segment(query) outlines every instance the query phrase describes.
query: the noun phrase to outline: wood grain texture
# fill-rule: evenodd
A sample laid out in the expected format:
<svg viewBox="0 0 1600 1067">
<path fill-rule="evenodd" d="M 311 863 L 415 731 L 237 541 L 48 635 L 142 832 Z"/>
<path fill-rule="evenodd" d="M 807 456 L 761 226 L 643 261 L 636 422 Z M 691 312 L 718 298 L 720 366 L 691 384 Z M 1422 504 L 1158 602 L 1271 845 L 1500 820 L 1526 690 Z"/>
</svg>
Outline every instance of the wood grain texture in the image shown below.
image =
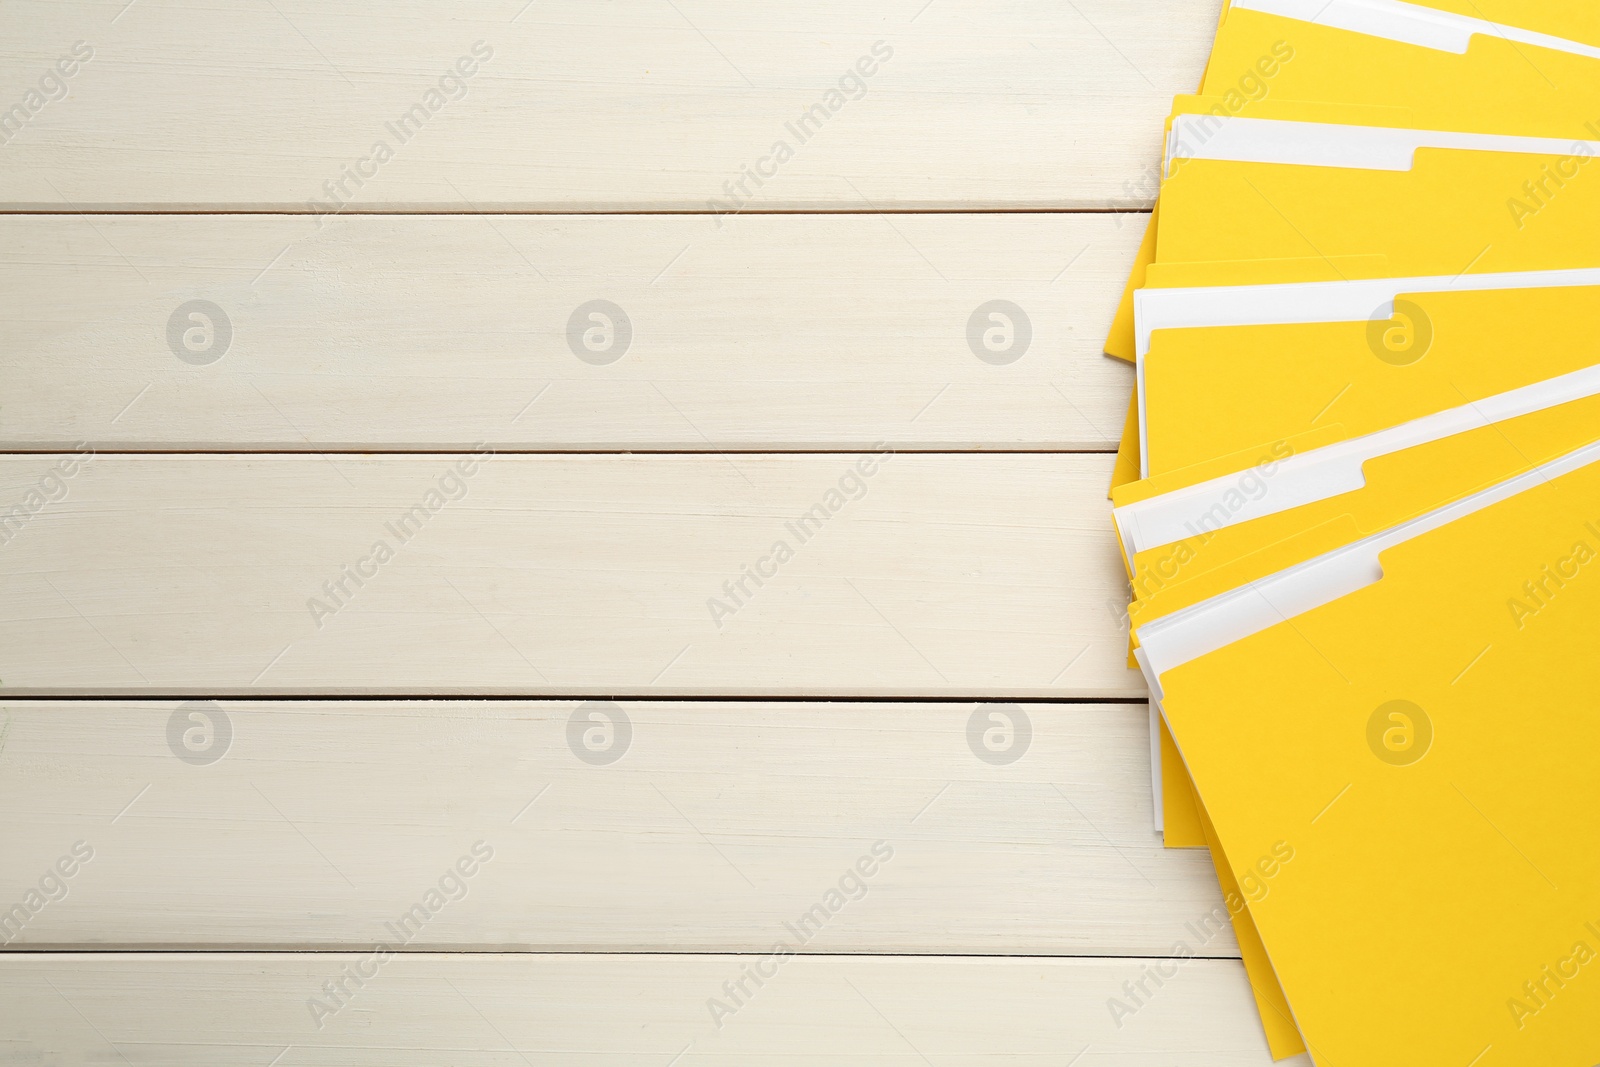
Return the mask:
<svg viewBox="0 0 1600 1067">
<path fill-rule="evenodd" d="M 853 0 L 729 6 L 702 0 L 537 0 L 409 0 L 332 5 L 305 0 L 207 7 L 174 0 L 33 0 L 6 4 L 0 19 L 6 70 L 0 101 L 26 103 L 42 78 L 81 40 L 94 54 L 65 81 L 69 95 L 43 103 L 11 133 L 0 175 L 0 204 L 29 209 L 311 210 L 307 201 L 362 210 L 703 210 L 749 169 L 768 172 L 760 188 L 746 178 L 752 209 L 971 208 L 1149 206 L 1162 125 L 1173 97 L 1198 85 L 1216 19 L 1216 1 L 1114 0 L 1088 6 L 1024 0 L 998 7 L 973 0 Z M 819 103 L 824 113 L 798 136 L 789 127 Z M 440 84 L 466 58 L 477 73 Z M 856 64 L 892 53 L 864 78 Z M 412 107 L 422 108 L 412 125 L 396 132 Z"/>
<path fill-rule="evenodd" d="M 13 310 L 0 323 L 0 447 L 40 449 L 90 442 L 100 449 L 468 449 L 480 442 L 536 450 L 709 449 L 976 448 L 1109 449 L 1116 445 L 1132 371 L 1100 354 L 1105 328 L 1138 239 L 1139 226 L 1114 215 L 749 215 L 720 224 L 708 216 L 345 216 L 325 222 L 297 216 L 16 216 L 0 218 L 0 284 Z M 1030 336 L 1013 335 L 999 365 L 974 354 L 967 328 L 976 309 L 998 298 L 1020 307 Z M 593 299 L 607 299 L 626 311 L 632 335 L 601 354 L 569 343 L 568 323 Z M 168 320 L 193 327 L 182 307 L 205 299 L 221 310 L 229 334 L 194 335 L 198 365 L 168 341 Z"/>
<path fill-rule="evenodd" d="M 493 854 L 470 878 L 450 880 L 447 899 L 407 948 L 569 951 L 765 951 L 792 926 L 810 935 L 797 952 L 1162 956 L 1181 943 L 1195 956 L 1237 955 L 1215 878 L 1205 852 L 1165 850 L 1151 828 L 1144 705 L 665 702 L 219 702 L 9 702 L 0 709 L 0 938 L 14 948 L 357 948 L 385 935 L 479 841 Z M 3 912 L 80 840 L 94 850 L 61 899 L 19 924 Z M 837 911 L 815 930 L 802 917 L 843 885 Z M 975 715 L 990 743 L 970 737 Z"/>
<path fill-rule="evenodd" d="M 1125 666 L 1125 580 L 1108 527 L 1110 456 L 842 454 L 793 456 L 387 456 L 191 456 L 9 457 L 0 460 L 6 539 L 0 551 L 0 678 L 11 695 L 189 694 L 790 696 L 1143 697 L 1143 682 Z"/>
<path fill-rule="evenodd" d="M 1162 850 L 1151 827 L 1143 682 L 1125 666 L 1125 586 L 1104 500 L 1112 456 L 1119 431 L 1130 375 L 1099 352 L 1151 195 L 1169 99 L 1199 82 L 1218 1 L 713 3 L 709 0 L 411 0 L 197 5 L 187 0 L 15 0 L 0 7 L 0 291 L 0 652 L 0 1062 L 372 1067 L 757 1063 L 1265 1067 L 1268 1056 L 1205 854 Z M 969 318 L 990 300 L 1022 307 L 1032 339 L 1021 359 L 983 359 L 969 343 Z M 572 347 L 591 300 L 623 308 L 632 336 L 618 360 Z M 200 321 L 227 344 L 179 344 Z"/>
<path fill-rule="evenodd" d="M 1242 969 L 1235 961 L 1099 961 L 838 957 L 794 957 L 717 1027 L 706 1004 L 762 956 L 405 956 L 393 959 L 318 1030 L 305 1003 L 361 955 L 36 956 L 0 957 L 0 1047 L 24 1063 L 144 1062 L 178 1066 L 219 1064 L 288 1067 L 520 1067 L 529 1065 L 784 1064 L 799 1067 L 933 1063 L 950 1067 L 1268 1067 L 1271 1061 L 1253 1013 Z M 1173 975 L 1130 1017 L 1115 1023 L 1106 1003 L 1156 964 Z M 1286 1067 L 1311 1067 L 1303 1056 Z"/>
</svg>

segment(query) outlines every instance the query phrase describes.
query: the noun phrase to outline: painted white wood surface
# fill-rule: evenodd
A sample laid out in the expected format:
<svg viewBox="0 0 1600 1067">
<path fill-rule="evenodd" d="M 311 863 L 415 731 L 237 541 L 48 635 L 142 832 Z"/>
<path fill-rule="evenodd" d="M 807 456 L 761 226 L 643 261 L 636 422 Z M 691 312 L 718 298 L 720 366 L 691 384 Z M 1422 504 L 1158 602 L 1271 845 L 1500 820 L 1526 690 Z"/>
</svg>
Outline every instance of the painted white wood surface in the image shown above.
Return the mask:
<svg viewBox="0 0 1600 1067">
<path fill-rule="evenodd" d="M 0 502 L 39 505 L 11 526 L 0 550 L 0 681 L 9 694 L 481 695 L 1143 697 L 1142 680 L 1125 666 L 1125 575 L 1108 531 L 1110 456 L 931 454 L 838 455 L 494 456 L 459 474 L 460 456 L 167 455 L 79 458 L 72 477 L 59 476 L 59 456 L 0 458 Z"/>
<path fill-rule="evenodd" d="M 1151 832 L 1142 706 L 1028 704 L 1029 752 L 1010 765 L 980 760 L 967 737 L 974 704 L 904 699 L 1142 698 L 1124 662 L 1123 583 L 1103 499 L 1110 456 L 909 454 L 913 450 L 1108 450 L 1119 436 L 1128 372 L 1097 352 L 1143 217 L 980 214 L 1017 209 L 1146 209 L 1169 99 L 1198 83 L 1217 2 L 895 0 L 733 5 L 700 0 L 481 0 L 373 3 L 20 0 L 0 7 L 0 450 L 98 449 L 69 476 L 46 454 L 0 457 L 0 900 L 10 909 L 82 840 L 95 854 L 13 937 L 9 948 L 351 948 L 374 945 L 479 840 L 496 851 L 395 958 L 319 1031 L 306 1001 L 366 954 L 0 951 L 0 1062 L 282 1065 L 859 1063 L 1234 1067 L 1268 1062 L 1243 974 L 1231 955 L 1205 857 L 1161 850 Z M 717 1027 L 706 1004 L 774 944 L 880 840 L 895 852 L 750 1002 Z M 629 697 L 627 754 L 587 763 L 567 740 L 577 700 L 398 702 L 381 694 Z M 989 299 L 1022 305 L 1035 335 L 1024 359 L 987 364 L 967 346 L 966 319 Z M 566 344 L 568 317 L 594 298 L 622 305 L 636 332 L 618 362 L 585 363 Z M 183 362 L 169 346 L 168 320 L 191 299 L 224 308 L 233 337 L 216 363 Z M 456 450 L 482 443 L 500 450 L 404 542 L 388 527 L 443 483 L 456 456 L 310 454 Z M 208 764 L 167 728 L 182 697 L 223 697 L 229 751 Z M 719 627 L 706 606 L 782 537 L 796 553 Z M 397 550 L 343 605 L 321 590 L 384 538 Z M 901 453 L 850 493 L 851 454 L 881 440 Z M 785 526 L 832 491 L 840 506 L 805 544 Z M 1138 981 L 1160 988 L 1118 1026 L 1109 1007 Z M 514 456 L 517 451 L 693 451 L 693 456 Z M 305 454 L 115 456 L 120 448 Z M 160 695 L 157 703 L 25 699 L 99 694 Z M 830 114 L 804 138 L 788 125 L 820 100 Z M 831 704 L 717 697 L 897 698 Z M 231 694 L 356 698 L 230 702 Z M 307 600 L 338 606 L 317 625 Z"/>
<path fill-rule="evenodd" d="M 80 840 L 94 850 L 61 899 L 0 934 L 13 947 L 354 948 L 378 938 L 480 840 L 494 855 L 471 879 L 450 881 L 450 902 L 416 934 L 408 947 L 596 951 L 762 951 L 843 880 L 847 904 L 804 944 L 804 952 L 1168 955 L 1180 941 L 1196 956 L 1236 955 L 1214 875 L 1204 852 L 1165 850 L 1151 828 L 1145 705 L 670 702 L 7 702 L 0 713 L 0 915 Z M 849 873 L 864 855 L 871 875 Z"/>
<path fill-rule="evenodd" d="M 720 225 L 709 216 L 342 216 L 325 224 L 300 216 L 0 216 L 0 396 L 0 445 L 10 448 L 225 448 L 401 450 L 495 445 L 552 450 L 874 448 L 1114 449 L 1131 388 L 1131 370 L 1100 352 L 1145 216 L 1097 215 L 869 215 L 748 215 Z M 568 322 L 593 299 L 607 299 L 627 312 L 632 337 L 599 354 L 569 343 Z M 1030 338 L 1013 333 L 997 364 L 976 355 L 967 328 L 977 308 L 999 298 L 1021 307 Z M 210 363 L 186 362 L 169 343 L 167 325 L 193 299 L 215 303 L 230 331 L 191 339 Z"/>
<path fill-rule="evenodd" d="M 707 1003 L 763 956 L 686 956 L 412 955 L 392 959 L 317 1030 L 306 1002 L 347 966 L 364 965 L 365 955 L 36 955 L 0 957 L 0 1004 L 8 1024 L 0 1046 L 20 1063 L 140 1063 L 298 1067 L 418 1067 L 446 1063 L 467 1067 L 782 1064 L 806 1067 L 897 1064 L 960 1067 L 1264 1067 L 1270 1064 L 1240 965 L 1232 961 L 1161 962 L 1171 976 L 1132 1016 L 1115 1023 L 1106 1004 L 1156 961 L 828 957 L 793 957 L 717 1028 Z M 1310 1067 L 1304 1056 L 1286 1067 Z"/>
<path fill-rule="evenodd" d="M 307 201 L 362 210 L 703 210 L 748 170 L 766 170 L 761 188 L 746 179 L 753 209 L 823 209 L 1149 206 L 1163 122 L 1173 97 L 1197 86 L 1216 20 L 1217 0 L 1108 0 L 1079 4 L 1024 0 L 998 6 L 973 0 L 841 0 L 748 4 L 690 0 L 405 0 L 332 4 L 301 0 L 207 6 L 172 0 L 21 0 L 0 9 L 0 107 L 43 101 L 3 146 L 0 203 L 29 209 L 180 208 L 308 211 Z M 39 85 L 79 41 L 93 54 L 60 84 Z M 817 104 L 833 110 L 798 137 L 788 126 Z M 402 138 L 395 129 L 413 106 L 423 109 Z M 877 63 L 870 78 L 856 72 L 864 57 Z"/>
</svg>

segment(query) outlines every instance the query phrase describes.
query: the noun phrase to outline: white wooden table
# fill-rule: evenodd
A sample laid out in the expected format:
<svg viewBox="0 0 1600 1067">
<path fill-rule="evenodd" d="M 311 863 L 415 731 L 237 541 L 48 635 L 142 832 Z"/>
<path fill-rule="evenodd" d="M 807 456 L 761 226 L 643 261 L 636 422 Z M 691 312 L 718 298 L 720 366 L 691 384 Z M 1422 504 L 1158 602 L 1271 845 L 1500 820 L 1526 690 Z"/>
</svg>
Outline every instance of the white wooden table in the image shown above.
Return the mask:
<svg viewBox="0 0 1600 1067">
<path fill-rule="evenodd" d="M 1163 850 L 1151 827 L 1144 689 L 1125 663 L 1124 594 L 1104 497 L 1132 377 L 1099 349 L 1149 207 L 1161 122 L 1171 97 L 1196 85 L 1217 17 L 1214 0 L 818 0 L 735 4 L 698 0 L 391 0 L 387 3 L 14 0 L 0 11 L 0 902 L 0 1063 L 246 1065 L 961 1064 L 1230 1067 L 1269 1062 L 1207 857 Z"/>
</svg>

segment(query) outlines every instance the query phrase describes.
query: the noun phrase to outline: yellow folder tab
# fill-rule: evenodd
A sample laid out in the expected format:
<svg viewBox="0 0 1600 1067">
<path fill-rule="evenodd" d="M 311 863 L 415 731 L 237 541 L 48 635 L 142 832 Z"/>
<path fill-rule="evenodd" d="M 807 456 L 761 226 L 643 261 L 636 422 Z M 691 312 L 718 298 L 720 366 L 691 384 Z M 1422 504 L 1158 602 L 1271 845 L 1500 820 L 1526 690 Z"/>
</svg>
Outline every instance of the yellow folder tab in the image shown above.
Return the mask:
<svg viewBox="0 0 1600 1067">
<path fill-rule="evenodd" d="M 1209 472 L 1198 464 L 1237 453 L 1261 460 L 1237 469 L 1242 496 L 1260 493 L 1256 481 L 1272 479 L 1295 450 L 1292 440 L 1319 430 L 1344 438 L 1374 432 L 1600 363 L 1600 285 L 1401 294 L 1391 301 L 1373 300 L 1370 317 L 1359 320 L 1161 330 L 1153 334 L 1141 366 L 1148 471 L 1161 482 L 1120 488 L 1114 498 L 1121 504 L 1187 484 Z"/>
<path fill-rule="evenodd" d="M 1403 1063 L 1423 1067 L 1585 1067 L 1600 1055 L 1600 782 L 1589 765 L 1600 746 L 1600 714 L 1591 695 L 1600 684 L 1600 661 L 1591 648 L 1600 626 L 1600 447 L 1592 446 L 1435 513 L 1138 628 L 1141 661 L 1237 879 L 1257 871 L 1257 859 L 1293 849 L 1249 910 L 1314 1059 L 1346 1067 Z M 1533 616 L 1527 613 L 1527 583 L 1550 575 Z"/>
<path fill-rule="evenodd" d="M 1600 142 L 1250 119 L 1221 121 L 1203 145 L 1197 135 L 1209 116 L 1177 115 L 1170 136 L 1199 154 L 1175 167 L 1165 183 L 1157 240 L 1158 262 L 1211 263 L 1210 285 L 1237 284 L 1228 264 L 1301 259 L 1334 264 L 1342 277 L 1467 274 L 1593 266 L 1600 258 L 1591 236 L 1600 229 Z M 1356 261 L 1381 256 L 1387 265 L 1381 273 L 1365 273 Z"/>
<path fill-rule="evenodd" d="M 1371 16 L 1372 3 L 1357 5 L 1370 13 L 1340 21 L 1341 7 L 1320 1 L 1286 3 L 1232 4 L 1226 9 L 1199 93 L 1212 99 L 1200 111 L 1220 116 L 1271 117 L 1328 121 L 1320 104 L 1367 106 L 1359 123 L 1564 137 L 1598 137 L 1586 125 L 1600 120 L 1600 53 L 1591 47 L 1600 41 L 1600 22 L 1591 6 L 1549 1 L 1484 4 L 1463 0 L 1475 17 L 1560 38 L 1533 44 L 1496 33 L 1473 33 L 1458 51 L 1459 33 L 1432 38 L 1417 32 L 1416 15 L 1453 9 L 1442 0 L 1428 5 L 1391 5 L 1391 11 L 1414 16 L 1408 36 L 1406 18 L 1384 20 Z M 1141 247 L 1122 299 L 1129 314 L 1118 314 L 1106 343 L 1106 353 L 1130 361 L 1135 357 L 1131 301 L 1157 251 L 1153 233 Z"/>
</svg>

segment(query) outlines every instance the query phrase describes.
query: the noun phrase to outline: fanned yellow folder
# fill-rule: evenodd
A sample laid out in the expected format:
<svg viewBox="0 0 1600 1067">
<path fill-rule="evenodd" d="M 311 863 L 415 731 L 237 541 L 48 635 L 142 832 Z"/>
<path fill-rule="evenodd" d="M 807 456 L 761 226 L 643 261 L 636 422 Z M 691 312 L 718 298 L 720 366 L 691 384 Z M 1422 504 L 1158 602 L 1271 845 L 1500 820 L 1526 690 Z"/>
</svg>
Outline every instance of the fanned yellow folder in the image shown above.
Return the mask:
<svg viewBox="0 0 1600 1067">
<path fill-rule="evenodd" d="M 1590 649 L 1600 621 L 1600 549 L 1600 448 L 1591 446 L 1425 516 L 1138 627 L 1140 659 L 1236 877 L 1260 877 L 1258 864 L 1292 850 L 1292 862 L 1273 862 L 1269 889 L 1249 909 L 1312 1056 L 1322 1063 L 1582 1067 L 1600 1060 L 1600 982 L 1585 981 L 1600 955 L 1600 786 L 1587 764 L 1600 743 L 1600 714 L 1589 694 L 1600 681 L 1600 663 Z M 1512 609 L 1524 586 L 1555 567 L 1570 575 L 1533 620 Z"/>
<path fill-rule="evenodd" d="M 1600 182 L 1584 181 L 1600 149 L 1600 141 L 1257 119 L 1216 120 L 1181 111 L 1173 117 L 1170 139 L 1189 153 L 1165 182 L 1157 235 L 1158 261 L 1147 271 L 1147 285 L 1169 287 L 1480 273 L 1593 265 L 1596 256 L 1588 237 L 1600 206 Z M 1205 126 L 1215 131 L 1202 142 L 1198 132 Z"/>
<path fill-rule="evenodd" d="M 1322 288 L 1328 300 L 1309 299 L 1308 315 L 1333 314 L 1342 300 L 1371 308 L 1363 319 L 1181 329 L 1157 333 L 1144 360 L 1143 381 L 1153 479 L 1118 489 L 1114 497 L 1120 504 L 1216 476 L 1238 475 L 1240 497 L 1225 502 L 1226 511 L 1244 511 L 1273 488 L 1281 467 L 1309 441 L 1340 439 L 1381 430 L 1431 413 L 1455 408 L 1600 362 L 1600 271 L 1556 277 L 1589 280 L 1592 285 L 1536 285 L 1553 280 L 1548 273 L 1500 275 L 1506 289 L 1402 293 L 1388 300 L 1363 285 L 1334 284 Z M 1399 307 L 1414 331 L 1410 349 L 1390 349 L 1384 336 L 1397 328 L 1385 313 L 1391 305 Z M 1136 596 L 1149 590 L 1153 577 L 1146 571 L 1135 584 Z M 1600 243 L 1592 254 L 1600 262 Z"/>
</svg>

